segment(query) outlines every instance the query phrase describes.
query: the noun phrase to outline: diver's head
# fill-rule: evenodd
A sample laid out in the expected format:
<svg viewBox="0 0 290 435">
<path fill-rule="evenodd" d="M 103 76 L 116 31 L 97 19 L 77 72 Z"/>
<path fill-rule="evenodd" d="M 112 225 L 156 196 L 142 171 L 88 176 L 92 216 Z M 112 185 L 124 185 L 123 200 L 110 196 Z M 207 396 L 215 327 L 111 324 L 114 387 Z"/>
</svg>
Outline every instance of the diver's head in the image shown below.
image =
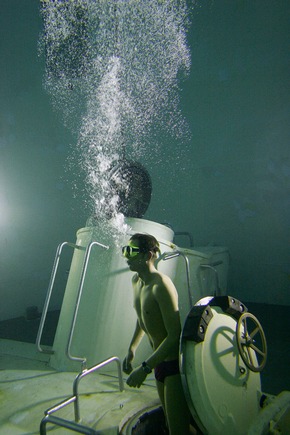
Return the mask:
<svg viewBox="0 0 290 435">
<path fill-rule="evenodd" d="M 139 250 L 139 252 L 144 253 L 151 253 L 153 258 L 156 259 L 158 255 L 158 253 L 160 253 L 159 243 L 155 237 L 149 234 L 135 233 L 135 234 L 131 236 L 130 241 L 131 244 L 138 246 Z"/>
<path fill-rule="evenodd" d="M 134 262 L 134 263 L 138 262 L 139 263 L 151 261 L 154 262 L 160 252 L 159 244 L 155 237 L 148 234 L 136 233 L 132 235 L 127 245 L 122 248 L 122 253 L 124 257 L 128 259 L 128 264 Z"/>
</svg>

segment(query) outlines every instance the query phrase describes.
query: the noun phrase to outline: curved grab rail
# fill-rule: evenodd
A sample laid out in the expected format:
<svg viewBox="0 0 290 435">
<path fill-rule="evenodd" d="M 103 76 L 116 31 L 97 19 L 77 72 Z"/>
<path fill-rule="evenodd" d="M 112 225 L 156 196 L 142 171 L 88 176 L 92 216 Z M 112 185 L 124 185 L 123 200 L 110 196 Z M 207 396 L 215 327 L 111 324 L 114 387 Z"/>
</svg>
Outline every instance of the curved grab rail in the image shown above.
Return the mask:
<svg viewBox="0 0 290 435">
<path fill-rule="evenodd" d="M 189 240 L 190 246 L 190 248 L 194 247 L 194 242 L 192 234 L 190 232 L 182 231 L 176 231 L 178 232 L 174 232 L 174 236 L 187 236 Z"/>
<path fill-rule="evenodd" d="M 70 360 L 75 361 L 81 362 L 83 368 L 86 366 L 86 357 L 80 357 L 71 355 L 71 346 L 75 328 L 78 312 L 83 290 L 86 273 L 91 252 L 93 246 L 98 246 L 108 250 L 109 246 L 104 245 L 98 242 L 94 241 L 87 246 L 86 251 L 81 277 L 77 298 L 73 317 L 68 341 L 66 349 L 66 355 Z"/>
<path fill-rule="evenodd" d="M 85 251 L 86 248 L 69 242 L 64 242 L 58 245 L 55 257 L 51 275 L 47 293 L 43 309 L 39 327 L 36 340 L 36 345 L 39 352 L 50 354 L 54 354 L 54 351 L 49 349 L 43 349 L 41 346 L 41 340 L 44 326 L 46 318 L 51 297 L 55 280 L 56 275 L 60 259 L 61 254 L 64 246 L 68 246 L 77 249 Z"/>
<path fill-rule="evenodd" d="M 177 251 L 170 252 L 166 252 L 162 255 L 162 259 L 164 260 L 168 260 L 176 257 L 181 256 L 184 258 L 186 266 L 187 285 L 188 289 L 189 304 L 190 308 L 191 309 L 193 305 L 192 302 L 192 292 L 190 282 L 190 276 L 189 261 L 187 256 L 182 252 L 177 250 Z M 200 267 L 203 268 L 207 268 L 211 270 L 215 273 L 216 285 L 216 289 L 215 293 L 216 296 L 221 295 L 221 290 L 219 286 L 219 282 L 218 271 L 214 268 L 217 266 L 223 263 L 222 259 L 218 261 L 206 264 L 201 264 Z"/>
<path fill-rule="evenodd" d="M 113 362 L 117 363 L 118 370 L 119 390 L 122 392 L 124 389 L 124 382 L 122 376 L 121 362 L 119 358 L 114 356 L 107 359 L 88 369 L 85 369 L 80 372 L 75 379 L 73 385 L 73 396 L 70 397 L 48 409 L 44 412 L 45 416 L 42 420 L 40 426 L 40 435 L 46 435 L 46 427 L 47 423 L 54 424 L 76 432 L 84 434 L 91 435 L 99 434 L 101 432 L 93 430 L 95 429 L 80 424 L 81 419 L 80 415 L 79 398 L 78 386 L 81 379 L 90 374 Z M 52 414 L 60 410 L 68 405 L 74 403 L 74 412 L 75 422 L 71 421 L 58 417 L 53 416 Z"/>
<path fill-rule="evenodd" d="M 101 433 L 98 431 L 96 431 L 92 428 L 81 425 L 72 421 L 70 421 L 51 415 L 47 414 L 42 420 L 40 426 L 40 435 L 47 435 L 46 426 L 49 423 L 53 424 L 57 426 L 63 427 L 74 432 L 80 433 L 86 435 L 98 435 Z"/>
<path fill-rule="evenodd" d="M 119 358 L 115 356 L 113 356 L 88 369 L 85 369 L 80 373 L 78 375 L 75 379 L 73 385 L 73 396 L 77 399 L 74 401 L 75 421 L 77 422 L 81 421 L 80 413 L 79 400 L 79 396 L 78 387 L 81 380 L 82 379 L 86 376 L 98 370 L 111 363 L 112 362 L 116 362 L 118 371 L 119 389 L 122 392 L 124 389 L 124 383 L 123 379 L 122 374 L 121 362 Z"/>
<path fill-rule="evenodd" d="M 215 296 L 221 296 L 221 290 L 219 284 L 219 277 L 218 272 L 215 267 L 221 264 L 223 264 L 223 261 L 220 260 L 215 262 L 207 264 L 201 264 L 200 267 L 203 268 L 207 268 L 213 271 L 215 276 L 216 286 Z"/>
</svg>

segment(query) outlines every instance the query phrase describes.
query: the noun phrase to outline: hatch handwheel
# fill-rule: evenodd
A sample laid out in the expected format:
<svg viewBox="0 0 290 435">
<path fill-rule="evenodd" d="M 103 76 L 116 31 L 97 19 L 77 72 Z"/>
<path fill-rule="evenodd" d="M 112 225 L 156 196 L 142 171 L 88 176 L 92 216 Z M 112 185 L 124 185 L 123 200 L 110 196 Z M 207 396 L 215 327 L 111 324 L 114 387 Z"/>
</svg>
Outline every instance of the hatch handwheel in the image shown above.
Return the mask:
<svg viewBox="0 0 290 435">
<path fill-rule="evenodd" d="M 239 352 L 244 362 L 248 368 L 254 372 L 261 372 L 264 367 L 266 363 L 267 355 L 267 345 L 265 335 L 262 327 L 260 323 L 256 317 L 252 313 L 244 312 L 240 317 L 237 323 L 236 330 L 236 336 Z"/>
</svg>

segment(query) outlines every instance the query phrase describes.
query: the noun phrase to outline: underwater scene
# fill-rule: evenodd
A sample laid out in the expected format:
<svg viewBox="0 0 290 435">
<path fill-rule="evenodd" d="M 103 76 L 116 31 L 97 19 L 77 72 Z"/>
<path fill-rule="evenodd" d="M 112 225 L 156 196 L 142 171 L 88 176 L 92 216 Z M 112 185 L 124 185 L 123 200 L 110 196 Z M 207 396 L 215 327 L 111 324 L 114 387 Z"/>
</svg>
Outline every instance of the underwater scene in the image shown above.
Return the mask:
<svg viewBox="0 0 290 435">
<path fill-rule="evenodd" d="M 193 424 L 192 433 L 277 433 L 290 433 L 290 378 L 288 369 L 290 361 L 290 233 L 289 78 L 289 3 L 285 0 L 269 1 L 229 0 L 0 0 L 1 97 L 0 102 L 0 317 L 0 435 L 63 433 L 169 433 L 152 372 L 139 390 L 123 386 L 128 376 L 120 370 L 136 323 L 132 286 L 134 248 L 130 238 L 136 233 L 153 235 L 158 241 L 157 271 L 168 276 L 176 287 L 180 317 L 179 368 Z M 152 349 L 143 339 L 135 364 L 145 362 Z M 231 399 L 222 403 L 216 391 Z M 83 376 L 81 392 L 75 392 Z M 272 424 L 267 421 L 271 408 Z"/>
</svg>

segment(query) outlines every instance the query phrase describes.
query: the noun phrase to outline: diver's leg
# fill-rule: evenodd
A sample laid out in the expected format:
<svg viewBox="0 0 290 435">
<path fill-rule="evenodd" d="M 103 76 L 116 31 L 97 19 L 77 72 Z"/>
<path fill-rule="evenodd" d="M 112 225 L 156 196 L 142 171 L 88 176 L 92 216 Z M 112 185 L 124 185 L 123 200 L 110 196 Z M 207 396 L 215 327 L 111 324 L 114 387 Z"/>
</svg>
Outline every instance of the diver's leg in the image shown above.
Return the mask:
<svg viewBox="0 0 290 435">
<path fill-rule="evenodd" d="M 165 408 L 164 391 L 164 383 L 156 380 L 157 389 L 158 393 L 162 406 L 165 418 L 165 422 L 167 428 L 168 426 L 166 412 Z"/>
<path fill-rule="evenodd" d="M 160 382 L 156 380 L 156 384 L 159 397 L 163 408 L 165 414 L 165 409 L 164 392 L 164 383 Z"/>
<path fill-rule="evenodd" d="M 171 375 L 166 377 L 164 381 L 164 396 L 165 410 L 170 433 L 170 435 L 178 435 L 182 434 L 185 435 L 190 433 L 190 413 L 184 395 L 180 374 L 175 375 Z"/>
</svg>

